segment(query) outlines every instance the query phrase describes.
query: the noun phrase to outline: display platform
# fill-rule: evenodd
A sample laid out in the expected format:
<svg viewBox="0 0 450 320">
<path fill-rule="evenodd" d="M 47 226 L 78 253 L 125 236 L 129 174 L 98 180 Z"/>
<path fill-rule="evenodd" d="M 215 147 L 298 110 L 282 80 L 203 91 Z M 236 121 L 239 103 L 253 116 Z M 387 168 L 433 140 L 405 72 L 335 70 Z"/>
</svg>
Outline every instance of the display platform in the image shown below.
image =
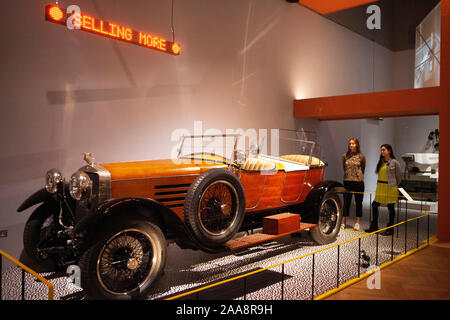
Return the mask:
<svg viewBox="0 0 450 320">
<path fill-rule="evenodd" d="M 314 252 L 332 245 L 316 246 L 306 231 L 302 232 L 233 252 L 217 254 L 208 254 L 200 251 L 182 250 L 177 245 L 169 245 L 168 250 L 168 258 L 164 275 L 156 284 L 148 299 L 165 299 L 252 271 L 263 269 Z M 242 299 L 253 300 L 258 299 L 279 300 L 284 286 L 283 300 L 298 300 L 311 299 L 311 287 L 312 257 L 308 257 L 287 263 L 284 267 L 284 279 L 282 284 L 282 265 L 255 274 L 247 278 L 245 283 L 241 279 L 189 296 L 182 299 L 213 299 L 238 300 Z M 315 254 L 314 293 L 318 296 L 336 287 L 337 265 L 337 247 Z M 379 248 L 378 265 L 404 253 L 406 243 L 407 251 L 416 247 L 416 221 L 408 223 L 406 242 L 404 235 L 405 229 L 403 225 L 394 234 L 393 251 L 391 251 L 391 237 L 379 236 L 378 243 Z M 353 241 L 340 246 L 339 273 L 339 282 L 343 283 L 356 277 L 358 270 L 358 241 Z M 55 285 L 55 300 L 74 300 L 86 299 L 83 291 L 70 282 L 65 273 L 49 273 L 40 273 Z M 4 300 L 19 300 L 21 295 L 21 270 L 16 267 L 7 267 L 3 273 L 3 292 L 2 296 Z M 47 299 L 47 287 L 26 273 L 25 280 L 25 300 Z M 371 259 L 369 264 L 374 264 L 376 259 L 376 236 L 372 235 L 361 239 L 361 247 Z M 350 240 L 363 234 L 349 229 L 341 230 L 335 244 Z M 420 232 L 418 236 L 419 245 L 427 239 L 426 219 L 420 219 Z M 430 215 L 430 236 L 436 234 L 437 224 L 437 215 Z M 408 219 L 419 216 L 420 212 L 408 209 Z M 380 217 L 380 226 L 385 226 L 387 215 L 381 212 Z M 362 230 L 370 225 L 364 219 L 361 223 Z M 359 272 L 364 273 L 367 269 L 360 265 Z M 400 222 L 405 216 L 403 210 L 400 214 Z M 352 226 L 354 221 L 348 220 L 347 225 Z"/>
</svg>

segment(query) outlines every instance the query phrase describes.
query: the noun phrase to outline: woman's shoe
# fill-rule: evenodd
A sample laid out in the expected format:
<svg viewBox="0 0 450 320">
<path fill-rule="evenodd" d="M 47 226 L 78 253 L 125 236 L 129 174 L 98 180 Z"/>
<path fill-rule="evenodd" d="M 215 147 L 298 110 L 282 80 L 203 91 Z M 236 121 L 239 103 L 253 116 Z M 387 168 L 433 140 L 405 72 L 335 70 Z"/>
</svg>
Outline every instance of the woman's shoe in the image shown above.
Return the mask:
<svg viewBox="0 0 450 320">
<path fill-rule="evenodd" d="M 359 231 L 360 230 L 360 226 L 359 223 L 355 223 L 354 227 L 352 228 L 356 231 Z"/>
<path fill-rule="evenodd" d="M 389 228 L 391 229 L 387 229 L 380 233 L 383 236 L 391 236 L 395 233 L 394 232 L 393 228 Z"/>
<path fill-rule="evenodd" d="M 378 226 L 370 226 L 370 228 L 365 230 L 366 233 L 371 233 L 377 231 L 379 229 Z"/>
</svg>

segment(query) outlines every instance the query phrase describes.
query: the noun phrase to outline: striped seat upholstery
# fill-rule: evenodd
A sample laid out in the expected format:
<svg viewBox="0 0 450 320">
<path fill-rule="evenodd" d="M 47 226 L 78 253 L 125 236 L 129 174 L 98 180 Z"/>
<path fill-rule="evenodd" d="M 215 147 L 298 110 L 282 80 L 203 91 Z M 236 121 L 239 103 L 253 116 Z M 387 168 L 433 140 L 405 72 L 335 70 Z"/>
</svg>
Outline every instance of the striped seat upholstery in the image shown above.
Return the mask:
<svg viewBox="0 0 450 320">
<path fill-rule="evenodd" d="M 249 171 L 264 171 L 275 170 L 276 166 L 276 163 L 267 160 L 256 158 L 247 158 L 243 165 L 241 167 L 242 170 Z"/>
<path fill-rule="evenodd" d="M 309 161 L 310 157 L 306 155 L 299 155 L 295 154 L 291 155 L 284 155 L 279 158 L 298 163 L 305 165 L 318 166 L 323 166 L 326 164 L 319 159 L 315 157 L 311 157 L 311 164 L 309 164 Z"/>
</svg>

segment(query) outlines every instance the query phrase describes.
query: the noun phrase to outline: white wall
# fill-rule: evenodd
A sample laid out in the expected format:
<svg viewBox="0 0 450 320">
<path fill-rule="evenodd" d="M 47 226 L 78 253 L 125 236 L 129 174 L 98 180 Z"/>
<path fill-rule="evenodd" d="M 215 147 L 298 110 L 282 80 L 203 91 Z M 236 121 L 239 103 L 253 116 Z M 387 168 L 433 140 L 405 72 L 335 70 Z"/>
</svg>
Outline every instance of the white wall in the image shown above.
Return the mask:
<svg viewBox="0 0 450 320">
<path fill-rule="evenodd" d="M 429 133 L 439 128 L 439 116 L 417 116 L 415 117 L 404 117 L 395 119 L 395 134 L 396 156 L 400 159 L 402 154 L 407 153 L 412 153 L 433 152 L 433 149 L 427 149 L 426 146 L 428 139 Z M 400 162 L 404 165 L 403 161 Z"/>
<path fill-rule="evenodd" d="M 203 128 L 304 128 L 308 130 L 319 130 L 319 121 L 293 119 L 293 99 L 364 92 L 387 89 L 392 85 L 392 56 L 389 51 L 297 4 L 290 4 L 283 0 L 189 0 L 175 1 L 175 34 L 182 47 L 181 55 L 176 57 L 83 32 L 69 31 L 65 27 L 44 21 L 44 6 L 50 1 L 38 0 L 3 0 L 1 9 L 6 13 L 0 21 L 2 31 L 0 105 L 0 203 L 0 229 L 9 229 L 9 237 L 0 239 L 0 247 L 17 257 L 21 252 L 23 224 L 33 209 L 19 215 L 15 210 L 30 194 L 43 186 L 45 171 L 58 166 L 68 177 L 83 164 L 81 152 L 93 152 L 99 162 L 127 161 L 168 157 L 175 144 L 169 139 L 176 128 L 193 129 L 194 120 L 203 120 Z M 91 15 L 170 38 L 170 0 L 109 1 L 76 0 L 81 9 Z M 320 128 L 330 139 L 326 145 L 339 155 L 345 152 L 346 134 L 338 141 L 335 136 L 337 129 Z M 372 142 L 363 140 L 363 149 Z M 65 7 L 73 2 L 59 1 Z"/>
<path fill-rule="evenodd" d="M 414 50 L 403 50 L 405 51 L 393 52 L 393 85 L 392 89 L 395 90 L 411 89 L 414 88 L 414 72 L 415 54 Z"/>
</svg>

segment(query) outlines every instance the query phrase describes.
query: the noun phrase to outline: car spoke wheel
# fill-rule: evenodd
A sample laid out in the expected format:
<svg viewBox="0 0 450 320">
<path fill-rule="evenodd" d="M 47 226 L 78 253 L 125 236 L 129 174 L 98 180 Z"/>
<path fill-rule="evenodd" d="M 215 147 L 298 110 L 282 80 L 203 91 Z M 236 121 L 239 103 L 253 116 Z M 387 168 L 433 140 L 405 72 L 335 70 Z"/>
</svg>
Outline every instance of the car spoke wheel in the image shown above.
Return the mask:
<svg viewBox="0 0 450 320">
<path fill-rule="evenodd" d="M 339 232 L 342 218 L 341 202 L 337 194 L 331 190 L 331 191 L 326 192 L 322 199 L 319 207 L 318 220 L 318 226 L 311 229 L 310 232 L 311 236 L 315 242 L 321 245 L 331 243 L 335 241 Z"/>
<path fill-rule="evenodd" d="M 322 233 L 326 234 L 330 234 L 335 228 L 337 223 L 339 211 L 339 205 L 336 200 L 336 199 L 331 197 L 322 202 L 320 210 L 319 225 L 318 227 L 322 230 Z"/>
<path fill-rule="evenodd" d="M 102 233 L 93 240 L 93 245 L 84 252 L 79 263 L 81 270 L 81 283 L 89 298 L 97 299 L 108 299 L 117 300 L 145 298 L 146 294 L 162 273 L 166 262 L 166 243 L 164 235 L 158 226 L 152 223 L 141 220 L 133 222 L 124 223 L 119 219 L 110 222 Z"/>
<path fill-rule="evenodd" d="M 55 213 L 57 209 L 56 205 L 52 203 L 44 203 L 35 210 L 29 218 L 25 225 L 23 235 L 23 243 L 26 254 L 31 260 L 30 262 L 34 268 L 37 268 L 41 270 L 53 270 L 57 266 L 56 261 L 57 257 L 55 255 L 51 256 L 38 250 L 38 246 L 44 241 L 50 240 L 52 231 L 55 227 L 54 223 L 57 223 L 54 218 Z"/>
<path fill-rule="evenodd" d="M 239 206 L 239 201 L 236 189 L 230 182 L 222 180 L 215 182 L 208 186 L 201 196 L 198 212 L 199 221 L 204 230 L 211 235 L 215 236 L 223 234 L 233 223 L 237 216 L 237 209 Z"/>
<path fill-rule="evenodd" d="M 189 189 L 185 199 L 184 208 L 184 216 L 186 225 L 190 228 L 194 236 L 200 243 L 203 248 L 214 249 L 221 247 L 234 236 L 241 226 L 243 221 L 245 209 L 245 194 L 241 183 L 234 173 L 221 168 L 207 170 L 201 174 L 194 180 Z"/>
<path fill-rule="evenodd" d="M 120 232 L 109 239 L 101 250 L 97 264 L 97 276 L 100 283 L 104 289 L 112 294 L 126 294 L 140 286 L 151 275 L 153 266 L 154 249 L 155 245 L 147 234 L 137 229 L 128 229 Z"/>
</svg>

